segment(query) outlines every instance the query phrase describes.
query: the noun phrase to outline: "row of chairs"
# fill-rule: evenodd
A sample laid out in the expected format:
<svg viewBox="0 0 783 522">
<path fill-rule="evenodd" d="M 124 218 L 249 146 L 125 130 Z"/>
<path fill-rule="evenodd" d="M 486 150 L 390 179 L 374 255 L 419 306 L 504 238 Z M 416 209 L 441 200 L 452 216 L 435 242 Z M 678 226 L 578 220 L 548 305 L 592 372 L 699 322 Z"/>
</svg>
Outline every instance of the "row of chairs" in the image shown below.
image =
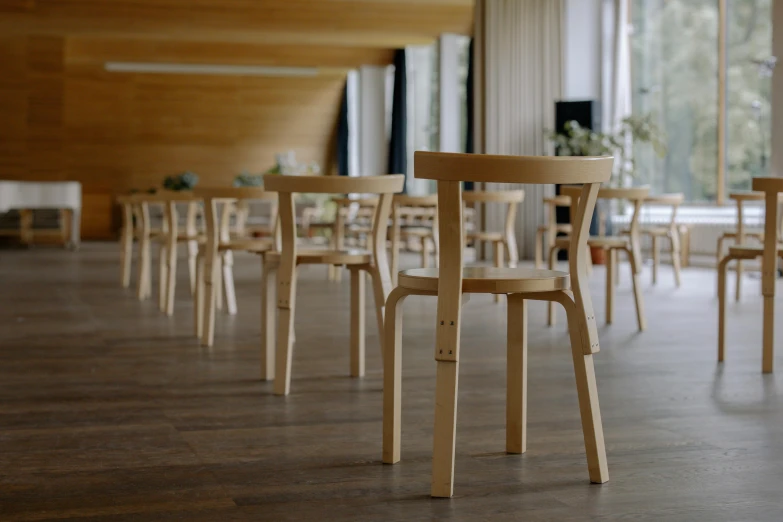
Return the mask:
<svg viewBox="0 0 783 522">
<path fill-rule="evenodd" d="M 383 430 L 383 462 L 393 464 L 401 458 L 402 303 L 409 294 L 437 297 L 435 360 L 437 364 L 432 486 L 431 495 L 441 498 L 453 495 L 456 421 L 462 308 L 474 293 L 508 296 L 506 446 L 508 453 L 523 453 L 526 448 L 527 386 L 527 309 L 530 299 L 560 304 L 566 310 L 590 481 L 598 484 L 608 481 L 608 473 L 593 361 L 599 347 L 597 324 L 587 281 L 589 242 L 614 250 L 624 250 L 631 260 L 635 280 L 638 274 L 638 210 L 647 195 L 645 188 L 621 195 L 636 205 L 628 235 L 602 239 L 589 237 L 590 220 L 598 197 L 620 197 L 599 187 L 611 177 L 612 158 L 514 157 L 417 152 L 415 158 L 416 177 L 437 181 L 436 213 L 433 220 L 440 266 L 399 271 L 394 283 L 387 253 L 388 228 L 395 195 L 403 188 L 403 177 L 397 175 L 357 178 L 299 176 L 266 176 L 265 190 L 277 194 L 279 239 L 267 238 L 264 248 L 255 250 L 262 256 L 264 268 L 261 373 L 263 380 L 274 380 L 274 393 L 284 395 L 290 393 L 298 265 L 319 264 L 347 267 L 351 274 L 351 375 L 360 376 L 364 373 L 364 274 L 371 276 L 384 365 Z M 467 225 L 462 182 L 473 182 L 581 185 L 568 191 L 572 225 L 567 237 L 553 241 L 550 264 L 556 259 L 556 248 L 569 251 L 568 272 L 507 266 L 465 268 L 463 259 Z M 297 241 L 294 195 L 301 192 L 343 194 L 351 193 L 374 194 L 377 199 L 365 248 L 343 248 L 333 243 L 328 248 L 314 249 Z M 212 253 L 220 251 L 220 233 L 214 232 L 203 237 L 203 255 L 197 254 L 197 273 L 192 285 L 197 296 L 204 296 L 195 308 L 208 314 L 207 304 L 217 300 L 215 280 L 219 275 Z M 220 197 L 192 194 L 204 200 L 207 225 L 214 231 L 228 227 L 218 222 Z M 768 254 L 776 255 L 774 246 L 764 248 L 764 267 L 769 268 Z M 765 311 L 772 306 L 766 298 L 774 295 L 774 285 L 765 290 Z M 783 191 L 783 183 L 769 183 L 763 187 Z M 166 247 L 175 245 L 169 225 Z M 214 315 L 201 318 L 207 331 Z M 610 269 L 607 278 L 610 287 L 615 279 Z M 224 205 L 235 204 L 235 198 L 224 198 Z M 767 347 L 767 327 L 765 321 L 765 359 Z M 168 211 L 170 221 L 177 216 Z"/>
</svg>

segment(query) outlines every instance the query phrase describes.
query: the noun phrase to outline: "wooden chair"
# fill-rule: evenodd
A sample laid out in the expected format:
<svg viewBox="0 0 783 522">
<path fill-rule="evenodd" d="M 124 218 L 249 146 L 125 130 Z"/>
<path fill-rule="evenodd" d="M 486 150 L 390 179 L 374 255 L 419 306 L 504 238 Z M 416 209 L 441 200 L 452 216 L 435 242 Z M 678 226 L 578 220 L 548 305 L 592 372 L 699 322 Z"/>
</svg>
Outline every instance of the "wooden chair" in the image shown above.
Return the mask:
<svg viewBox="0 0 783 522">
<path fill-rule="evenodd" d="M 638 327 L 639 331 L 644 331 L 646 327 L 641 290 L 638 276 L 641 272 L 642 266 L 641 262 L 639 225 L 640 211 L 642 204 L 649 194 L 649 188 L 601 188 L 598 194 L 598 199 L 616 199 L 627 200 L 634 205 L 629 234 L 617 236 L 590 236 L 587 240 L 588 247 L 599 247 L 607 250 L 606 304 L 606 324 L 611 324 L 613 319 L 614 283 L 616 279 L 617 252 L 622 251 L 626 253 L 630 263 Z M 554 269 L 557 258 L 557 251 L 561 249 L 569 249 L 569 257 L 572 253 L 570 238 L 566 237 L 561 237 L 556 240 L 549 253 L 549 268 Z M 571 210 L 572 214 L 576 211 L 577 199 L 581 191 L 581 187 L 561 187 L 561 193 L 572 198 Z M 552 326 L 555 322 L 554 307 L 550 302 L 548 316 L 548 324 Z"/>
<path fill-rule="evenodd" d="M 393 464 L 400 461 L 402 336 L 402 303 L 409 294 L 438 296 L 435 359 L 437 363 L 433 456 L 432 497 L 450 497 L 453 493 L 455 443 L 462 305 L 470 293 L 508 294 L 508 346 L 506 428 L 506 452 L 523 454 L 526 450 L 527 350 L 527 300 L 555 301 L 563 305 L 567 313 L 590 480 L 596 483 L 607 482 L 608 473 L 592 356 L 599 350 L 597 331 L 586 276 L 586 243 L 590 221 L 600 184 L 610 178 L 613 158 L 531 157 L 415 152 L 415 176 L 438 181 L 438 207 L 441 248 L 440 269 L 416 269 L 399 272 L 399 284 L 387 299 L 384 348 L 384 396 L 383 463 Z M 484 267 L 463 268 L 464 232 L 462 190 L 462 181 L 506 183 L 584 183 L 572 220 L 574 233 L 571 237 L 570 273 L 535 269 Z"/>
<path fill-rule="evenodd" d="M 259 201 L 267 201 L 271 203 L 273 210 L 276 208 L 277 194 L 254 187 L 239 187 L 235 188 L 198 188 L 193 193 L 204 202 L 204 216 L 206 236 L 202 247 L 199 251 L 194 313 L 195 332 L 202 345 L 211 347 L 214 343 L 215 321 L 216 312 L 221 297 L 218 291 L 221 274 L 229 315 L 237 314 L 232 266 L 234 251 L 244 251 L 260 253 L 274 249 L 274 237 L 258 238 L 246 235 L 242 216 L 236 209 L 247 208 L 250 202 Z M 237 230 L 232 234 L 230 224 L 233 216 L 237 222 Z M 270 222 L 276 221 L 276 216 L 271 216 Z"/>
<path fill-rule="evenodd" d="M 678 289 L 681 285 L 681 253 L 680 230 L 676 221 L 678 208 L 684 200 L 683 193 L 648 196 L 643 203 L 647 205 L 669 206 L 672 208 L 669 224 L 665 226 L 656 226 L 640 227 L 640 236 L 650 236 L 653 265 L 652 270 L 652 285 L 657 284 L 657 276 L 660 263 L 660 239 L 665 238 L 669 239 L 671 247 L 670 253 L 672 262 L 675 283 Z M 630 229 L 623 229 L 622 234 L 630 234 Z"/>
<path fill-rule="evenodd" d="M 780 222 L 779 197 L 783 192 L 783 178 L 773 177 L 758 177 L 752 179 L 752 189 L 763 195 L 765 203 L 765 214 L 763 240 L 763 246 L 748 245 L 740 244 L 729 248 L 729 252 L 718 264 L 718 275 L 719 314 L 718 323 L 718 361 L 723 363 L 725 354 L 726 275 L 728 263 L 733 260 L 750 260 L 762 257 L 762 293 L 764 302 L 763 321 L 762 373 L 772 373 L 774 366 L 774 306 L 775 288 L 778 271 L 777 267 L 778 259 L 783 259 L 783 245 L 780 241 L 778 227 Z M 738 238 L 741 231 L 738 226 Z"/>
<path fill-rule="evenodd" d="M 332 199 L 333 203 L 337 206 L 330 239 L 330 248 L 337 250 L 342 250 L 346 248 L 345 241 L 348 236 L 358 240 L 362 234 L 366 236 L 371 234 L 372 228 L 372 221 L 378 202 L 378 198 L 372 197 L 351 198 L 347 197 L 337 197 Z M 328 280 L 333 281 L 342 281 L 342 271 L 337 267 L 329 265 L 328 270 Z M 355 223 L 356 218 L 363 219 L 370 223 Z"/>
<path fill-rule="evenodd" d="M 296 267 L 301 264 L 346 265 L 351 272 L 351 376 L 363 377 L 365 368 L 364 351 L 365 272 L 369 273 L 372 279 L 379 332 L 383 331 L 384 303 L 391 287 L 391 282 L 386 251 L 386 241 L 393 194 L 402 190 L 404 179 L 403 175 L 368 176 L 364 177 L 267 175 L 264 179 L 265 189 L 278 192 L 282 247 L 280 252 L 264 252 L 263 299 L 268 303 L 271 272 L 277 271 L 277 298 L 278 328 L 276 356 L 272 351 L 274 315 L 268 308 L 262 318 L 264 352 L 262 356 L 262 379 L 275 378 L 274 391 L 276 395 L 287 395 L 290 390 L 292 353 L 292 341 L 296 295 Z M 380 196 L 373 221 L 371 250 L 347 249 L 299 249 L 296 243 L 293 194 L 300 192 L 342 194 L 352 193 L 373 194 Z"/>
<path fill-rule="evenodd" d="M 747 238 L 751 238 L 756 239 L 759 243 L 763 243 L 764 238 L 762 233 L 746 232 L 743 211 L 745 202 L 757 202 L 764 201 L 764 194 L 757 192 L 731 192 L 728 197 L 736 202 L 737 210 L 737 227 L 736 232 L 726 232 L 720 235 L 717 241 L 716 256 L 716 264 L 719 265 L 722 259 L 724 242 L 727 240 L 733 240 L 736 245 L 744 245 Z M 735 291 L 735 300 L 739 302 L 741 293 L 741 283 L 743 268 L 742 260 L 738 258 L 736 266 L 737 277 Z"/>
<path fill-rule="evenodd" d="M 399 194 L 394 196 L 392 212 L 391 251 L 391 270 L 392 284 L 396 285 L 399 262 L 401 243 L 412 239 L 419 239 L 421 258 L 421 267 L 428 267 L 431 252 L 435 253 L 437 264 L 438 248 L 437 204 L 438 200 L 437 195 L 413 196 Z"/>
<path fill-rule="evenodd" d="M 547 208 L 547 220 L 545 224 L 538 227 L 536 235 L 535 254 L 535 267 L 538 269 L 544 269 L 544 253 L 547 249 L 547 244 L 550 248 L 554 243 L 559 232 L 566 235 L 571 234 L 572 226 L 568 223 L 557 223 L 556 213 L 558 207 L 570 207 L 571 203 L 569 196 L 558 195 L 553 197 L 542 199 Z"/>
<path fill-rule="evenodd" d="M 153 228 L 150 213 L 150 206 L 160 206 L 159 198 L 154 194 L 134 194 L 127 197 L 131 203 L 132 217 L 136 224 L 135 235 L 139 244 L 138 255 L 137 298 L 143 300 L 150 298 L 152 293 L 151 276 L 151 256 L 152 242 L 159 240 L 163 233 L 162 228 Z M 159 288 L 164 288 L 162 280 Z M 161 290 L 161 295 L 165 295 L 165 290 Z"/>
<path fill-rule="evenodd" d="M 204 235 L 199 233 L 197 226 L 200 198 L 190 191 L 163 191 L 155 194 L 155 200 L 164 206 L 164 215 L 162 231 L 156 238 L 160 244 L 159 307 L 168 316 L 173 315 L 176 289 L 176 276 L 178 257 L 178 244 L 183 243 L 187 244 L 190 287 L 191 295 L 195 295 L 196 285 L 196 266 L 199 244 L 205 240 Z M 187 210 L 184 230 L 180 231 L 178 204 L 183 204 L 187 206 Z"/>
</svg>

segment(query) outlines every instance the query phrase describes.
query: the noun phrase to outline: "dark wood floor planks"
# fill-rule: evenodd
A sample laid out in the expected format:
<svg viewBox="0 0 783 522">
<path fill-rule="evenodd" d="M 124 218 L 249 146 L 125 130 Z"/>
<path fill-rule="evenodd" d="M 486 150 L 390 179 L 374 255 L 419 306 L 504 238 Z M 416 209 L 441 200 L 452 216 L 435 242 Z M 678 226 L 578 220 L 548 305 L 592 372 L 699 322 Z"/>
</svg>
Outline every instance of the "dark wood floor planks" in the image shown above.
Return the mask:
<svg viewBox="0 0 783 522">
<path fill-rule="evenodd" d="M 748 278 L 742 303 L 729 305 L 727 362 L 722 368 L 715 363 L 716 324 L 715 273 L 707 270 L 686 269 L 683 288 L 676 291 L 664 267 L 658 288 L 644 282 L 649 331 L 637 334 L 626 265 L 616 299 L 616 324 L 601 329 L 602 350 L 596 361 L 611 480 L 603 486 L 589 485 L 563 313 L 558 327 L 546 328 L 543 304 L 531 304 L 528 454 L 521 456 L 504 455 L 505 304 L 496 305 L 487 297 L 475 297 L 465 308 L 458 422 L 455 499 L 429 499 L 434 378 L 434 299 L 413 297 L 405 305 L 403 373 L 403 462 L 394 466 L 381 466 L 381 373 L 375 325 L 368 319 L 368 376 L 362 380 L 348 379 L 348 283 L 327 283 L 324 269 L 304 269 L 299 287 L 292 393 L 288 398 L 273 397 L 271 384 L 258 381 L 259 261 L 251 255 L 237 255 L 238 316 L 218 315 L 215 348 L 200 348 L 192 337 L 192 306 L 182 265 L 175 317 L 163 317 L 153 301 L 139 303 L 130 291 L 119 289 L 116 245 L 87 243 L 79 253 L 44 248 L 0 252 L 0 520 L 366 520 L 718 520 L 783 521 L 783 348 L 779 348 L 777 375 L 760 375 L 761 305 L 756 282 Z M 601 322 L 603 274 L 599 267 L 593 277 L 594 299 Z"/>
</svg>

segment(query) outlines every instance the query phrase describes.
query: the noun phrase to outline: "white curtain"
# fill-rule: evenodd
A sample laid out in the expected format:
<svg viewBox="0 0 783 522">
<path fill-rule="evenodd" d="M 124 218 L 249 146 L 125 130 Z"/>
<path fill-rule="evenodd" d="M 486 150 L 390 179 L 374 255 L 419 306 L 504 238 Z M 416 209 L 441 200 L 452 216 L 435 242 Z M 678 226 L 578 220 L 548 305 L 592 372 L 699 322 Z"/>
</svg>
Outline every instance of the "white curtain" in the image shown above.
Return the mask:
<svg viewBox="0 0 783 522">
<path fill-rule="evenodd" d="M 542 155 L 551 153 L 551 147 L 544 133 L 554 128 L 554 104 L 562 97 L 563 79 L 564 0 L 480 0 L 477 5 L 476 47 L 482 58 L 476 61 L 476 71 L 483 84 L 478 90 L 477 105 L 483 100 L 483 121 L 476 127 L 484 132 L 483 139 L 476 139 L 477 144 L 484 143 L 484 152 L 492 154 L 527 155 Z M 533 254 L 536 229 L 544 220 L 544 208 L 541 199 L 553 191 L 553 186 L 525 185 L 526 197 L 518 215 L 516 226 L 521 259 L 531 259 Z M 486 230 L 501 230 L 505 216 L 502 209 L 489 208 L 486 213 Z M 489 183 L 488 190 L 496 189 Z"/>
</svg>

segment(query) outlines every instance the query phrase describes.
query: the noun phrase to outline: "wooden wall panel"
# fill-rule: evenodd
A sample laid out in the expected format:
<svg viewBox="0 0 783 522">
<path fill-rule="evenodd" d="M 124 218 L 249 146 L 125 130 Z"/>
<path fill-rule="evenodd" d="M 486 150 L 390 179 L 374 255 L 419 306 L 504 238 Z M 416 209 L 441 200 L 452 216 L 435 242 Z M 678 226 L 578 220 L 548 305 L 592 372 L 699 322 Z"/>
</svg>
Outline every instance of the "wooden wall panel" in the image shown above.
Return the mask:
<svg viewBox="0 0 783 522">
<path fill-rule="evenodd" d="M 112 221 L 111 201 L 116 193 L 160 187 L 165 176 L 190 170 L 198 174 L 202 185 L 226 185 L 241 171 L 260 173 L 272 165 L 276 153 L 293 148 L 301 161 L 317 161 L 325 169 L 331 169 L 338 109 L 344 83 L 343 76 L 325 75 L 309 78 L 290 78 L 111 73 L 104 70 L 103 61 L 89 61 L 82 54 L 73 60 L 63 58 L 64 41 L 57 37 L 0 39 L 0 108 L 4 122 L 0 127 L 0 179 L 75 180 L 82 182 L 84 198 L 83 235 L 86 239 L 113 237 L 117 224 Z"/>
</svg>

